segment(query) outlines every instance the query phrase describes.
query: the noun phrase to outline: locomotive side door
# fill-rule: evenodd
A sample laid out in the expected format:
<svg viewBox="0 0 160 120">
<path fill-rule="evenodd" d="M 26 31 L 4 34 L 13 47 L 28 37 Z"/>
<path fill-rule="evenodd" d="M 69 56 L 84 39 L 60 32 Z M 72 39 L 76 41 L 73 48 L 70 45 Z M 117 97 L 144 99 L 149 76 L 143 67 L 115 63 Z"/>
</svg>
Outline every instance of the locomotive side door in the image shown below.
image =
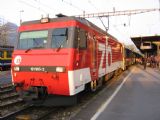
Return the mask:
<svg viewBox="0 0 160 120">
<path fill-rule="evenodd" d="M 91 60 L 93 61 L 91 61 L 93 69 L 92 67 L 93 71 L 93 74 L 92 72 L 93 78 L 93 80 L 96 80 L 98 76 L 96 75 L 98 75 L 97 66 L 97 43 L 96 38 L 97 37 L 93 36 L 92 43 L 92 59 Z"/>
</svg>

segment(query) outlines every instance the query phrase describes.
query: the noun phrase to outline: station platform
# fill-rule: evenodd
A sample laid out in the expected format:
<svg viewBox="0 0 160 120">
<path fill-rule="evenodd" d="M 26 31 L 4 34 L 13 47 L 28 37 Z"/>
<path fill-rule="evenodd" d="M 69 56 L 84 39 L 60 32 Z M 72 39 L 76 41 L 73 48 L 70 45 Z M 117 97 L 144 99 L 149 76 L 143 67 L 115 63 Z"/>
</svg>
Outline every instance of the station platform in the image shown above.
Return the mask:
<svg viewBox="0 0 160 120">
<path fill-rule="evenodd" d="M 160 71 L 159 69 L 151 68 L 147 67 L 144 71 L 143 66 L 139 65 L 131 67 L 131 68 L 128 72 L 124 71 L 126 72 L 125 78 L 119 78 L 122 79 L 121 83 L 118 85 L 116 87 L 113 91 L 109 89 L 106 89 L 96 97 L 96 99 L 91 102 L 86 106 L 85 106 L 83 110 L 73 117 L 72 120 L 160 120 Z"/>
</svg>

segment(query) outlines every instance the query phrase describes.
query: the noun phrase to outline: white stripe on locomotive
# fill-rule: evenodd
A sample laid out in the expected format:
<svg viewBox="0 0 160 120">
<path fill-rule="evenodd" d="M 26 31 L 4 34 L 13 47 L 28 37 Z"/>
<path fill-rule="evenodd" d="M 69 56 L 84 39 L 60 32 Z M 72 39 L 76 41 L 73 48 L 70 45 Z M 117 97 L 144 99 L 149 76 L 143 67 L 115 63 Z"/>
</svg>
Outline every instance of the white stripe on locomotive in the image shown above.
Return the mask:
<svg viewBox="0 0 160 120">
<path fill-rule="evenodd" d="M 108 41 L 106 39 L 106 44 L 100 43 L 98 45 L 98 50 L 102 52 L 102 56 L 101 56 L 99 68 L 98 72 L 98 76 L 101 77 L 105 75 L 108 68 L 109 69 L 111 65 L 112 67 L 112 50 L 110 45 L 108 45 Z M 104 60 L 106 60 L 105 63 L 106 63 L 106 67 L 104 68 L 103 69 L 103 64 Z M 110 60 L 110 66 L 108 62 L 109 61 L 108 58 L 109 53 L 110 54 L 110 58 L 111 62 Z M 106 58 L 104 58 L 105 56 L 106 53 Z"/>
</svg>

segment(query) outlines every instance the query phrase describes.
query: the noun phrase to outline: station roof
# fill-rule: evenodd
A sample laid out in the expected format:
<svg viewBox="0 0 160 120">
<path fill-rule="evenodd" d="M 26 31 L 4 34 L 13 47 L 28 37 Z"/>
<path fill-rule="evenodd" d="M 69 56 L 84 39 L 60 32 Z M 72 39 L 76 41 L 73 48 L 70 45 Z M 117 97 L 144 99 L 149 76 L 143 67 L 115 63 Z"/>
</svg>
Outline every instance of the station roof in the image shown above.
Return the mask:
<svg viewBox="0 0 160 120">
<path fill-rule="evenodd" d="M 136 48 L 140 48 L 141 42 L 150 42 L 154 44 L 160 44 L 160 35 L 157 35 L 153 36 L 145 36 L 135 37 L 131 37 L 131 39 L 136 46 L 138 47 Z"/>
<path fill-rule="evenodd" d="M 145 36 L 135 37 L 131 37 L 131 39 L 138 49 L 142 51 L 140 48 L 142 42 L 151 42 L 151 43 L 156 45 L 160 45 L 160 35 L 157 35 L 153 36 Z"/>
<path fill-rule="evenodd" d="M 153 36 L 143 36 L 135 37 L 131 37 L 131 39 L 137 48 L 139 49 L 141 53 L 147 56 L 156 55 L 160 52 L 157 51 L 157 46 L 159 46 L 160 48 L 160 35 L 157 35 Z M 146 45 L 145 47 L 143 46 L 144 44 L 145 43 L 149 43 L 148 46 L 149 44 L 152 46 L 148 47 L 150 46 L 147 47 Z M 141 43 L 143 43 L 142 45 Z"/>
</svg>

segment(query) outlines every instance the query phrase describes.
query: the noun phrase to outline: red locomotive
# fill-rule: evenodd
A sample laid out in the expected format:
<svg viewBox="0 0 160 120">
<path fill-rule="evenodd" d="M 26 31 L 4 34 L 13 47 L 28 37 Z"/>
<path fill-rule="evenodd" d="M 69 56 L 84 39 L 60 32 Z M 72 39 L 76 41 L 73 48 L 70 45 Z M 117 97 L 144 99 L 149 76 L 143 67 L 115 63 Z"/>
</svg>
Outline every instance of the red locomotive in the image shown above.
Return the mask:
<svg viewBox="0 0 160 120">
<path fill-rule="evenodd" d="M 124 68 L 124 48 L 122 44 L 115 39 L 115 38 L 85 19 L 81 18 L 71 17 L 60 17 L 51 19 L 49 18 L 44 18 L 40 20 L 28 22 L 24 22 L 19 28 L 19 37 L 16 50 L 14 50 L 12 62 L 12 79 L 17 91 L 22 91 L 24 96 L 29 96 L 29 98 L 36 98 L 44 101 L 44 104 L 48 104 L 52 103 L 55 105 L 69 105 L 75 103 L 78 93 L 82 92 L 88 87 L 94 92 L 98 87 L 102 85 L 102 81 L 108 78 L 114 72 L 119 69 Z"/>
</svg>

